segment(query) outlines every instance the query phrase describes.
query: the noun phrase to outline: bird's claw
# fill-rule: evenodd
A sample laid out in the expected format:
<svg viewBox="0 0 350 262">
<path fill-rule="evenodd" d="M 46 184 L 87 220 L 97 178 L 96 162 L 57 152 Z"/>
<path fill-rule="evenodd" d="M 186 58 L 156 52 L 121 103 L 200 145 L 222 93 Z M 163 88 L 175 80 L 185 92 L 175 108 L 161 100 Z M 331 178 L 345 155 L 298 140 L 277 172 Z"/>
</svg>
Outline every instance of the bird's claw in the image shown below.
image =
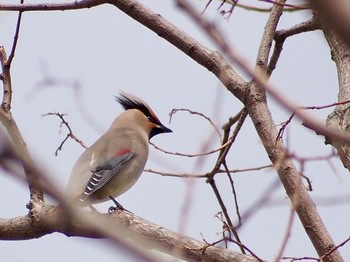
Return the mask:
<svg viewBox="0 0 350 262">
<path fill-rule="evenodd" d="M 113 203 L 116 205 L 114 206 L 109 207 L 108 212 L 111 213 L 116 211 L 117 210 L 123 210 L 121 211 L 125 210 L 123 206 L 116 200 L 111 196 L 108 197 L 113 201 Z"/>
<path fill-rule="evenodd" d="M 114 206 L 110 206 L 108 209 L 108 212 L 109 214 L 114 212 L 118 209 Z"/>
</svg>

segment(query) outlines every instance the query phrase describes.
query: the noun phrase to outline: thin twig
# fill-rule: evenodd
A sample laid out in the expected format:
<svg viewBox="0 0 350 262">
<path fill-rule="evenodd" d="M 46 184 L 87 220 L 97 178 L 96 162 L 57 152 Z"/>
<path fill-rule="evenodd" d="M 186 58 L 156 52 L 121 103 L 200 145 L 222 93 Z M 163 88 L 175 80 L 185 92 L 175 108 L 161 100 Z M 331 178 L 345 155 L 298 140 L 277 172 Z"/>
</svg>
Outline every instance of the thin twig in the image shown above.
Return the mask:
<svg viewBox="0 0 350 262">
<path fill-rule="evenodd" d="M 282 139 L 282 138 L 284 134 L 284 132 L 286 128 L 291 122 L 294 116 L 295 116 L 294 112 L 285 122 L 283 122 L 281 127 L 278 132 L 278 134 L 276 138 L 276 144 L 278 140 L 278 139 Z"/>
<path fill-rule="evenodd" d="M 306 257 L 298 257 L 300 258 L 294 257 L 283 257 L 282 260 L 287 260 L 287 259 L 291 261 L 289 262 L 302 261 L 312 261 L 310 260 L 314 261 L 318 261 L 319 262 L 320 260 L 318 258 L 305 256 Z"/>
<path fill-rule="evenodd" d="M 10 68 L 10 66 L 14 57 L 16 48 L 17 46 L 19 34 L 21 22 L 22 16 L 23 11 L 19 11 L 18 17 L 17 20 L 16 28 L 15 32 L 14 39 L 12 47 L 7 63 Z M 24 2 L 24 0 L 21 0 L 20 3 L 21 4 L 25 3 Z"/>
<path fill-rule="evenodd" d="M 348 238 L 339 244 L 334 247 L 329 251 L 322 256 L 320 257 L 320 261 L 322 261 L 328 256 L 336 250 L 343 246 L 350 241 L 350 237 L 348 237 Z"/>
<path fill-rule="evenodd" d="M 341 105 L 349 104 L 350 102 L 350 100 L 344 100 L 346 101 L 336 102 L 331 104 L 320 106 L 299 106 L 298 108 L 301 110 L 320 110 L 325 109 L 336 106 Z M 281 127 L 276 138 L 276 143 L 277 141 L 277 139 L 281 139 L 283 136 L 284 132 L 286 128 L 291 122 L 295 115 L 295 113 L 292 113 L 290 117 L 284 122 L 283 122 Z M 306 126 L 305 124 L 304 126 Z"/>
<path fill-rule="evenodd" d="M 260 1 L 273 4 L 278 5 L 284 7 L 288 7 L 296 9 L 306 9 L 304 8 L 308 6 L 309 5 L 294 5 L 285 3 L 277 2 L 279 1 L 269 0 L 258 0 Z"/>
<path fill-rule="evenodd" d="M 282 257 L 283 253 L 284 252 L 291 234 L 291 231 L 295 214 L 295 210 L 292 208 L 291 207 L 290 213 L 286 230 L 285 235 L 284 235 L 282 243 L 278 252 L 276 256 L 275 257 L 274 262 L 279 262 Z"/>
<path fill-rule="evenodd" d="M 203 153 L 193 154 L 184 153 L 168 151 L 164 149 L 161 148 L 153 143 L 154 142 L 149 141 L 149 144 L 153 146 L 156 149 L 166 154 L 168 154 L 178 156 L 188 157 L 192 158 L 193 157 L 197 157 L 206 156 L 220 151 L 231 143 L 231 137 L 227 142 L 219 147 L 219 148 L 208 151 Z"/>
<path fill-rule="evenodd" d="M 241 225 L 242 221 L 241 222 L 241 217 L 239 209 L 238 200 L 236 192 L 234 185 L 234 182 L 232 178 L 231 173 L 230 173 L 226 163 L 223 163 L 223 165 L 225 169 L 227 176 L 229 180 L 232 192 L 234 199 L 234 204 L 236 212 L 236 214 L 238 218 L 238 228 Z"/>
<path fill-rule="evenodd" d="M 151 169 L 144 169 L 144 173 L 145 172 L 156 174 L 163 176 L 175 177 L 188 178 L 207 178 L 210 173 L 199 174 L 181 173 L 180 174 L 163 172 L 164 171 L 159 171 Z M 263 169 L 273 168 L 273 166 L 271 165 L 265 165 L 256 167 L 239 169 L 227 170 L 220 170 L 222 169 L 217 170 L 217 174 L 220 173 L 225 173 L 229 172 L 230 174 L 247 172 L 258 171 L 262 170 Z"/>
<path fill-rule="evenodd" d="M 247 111 L 244 107 L 237 115 L 240 116 L 235 129 L 233 133 L 231 142 L 221 151 L 219 155 L 213 170 L 209 173 L 207 181 L 211 186 L 214 193 L 217 199 L 221 209 L 224 215 L 230 230 L 236 239 L 238 243 L 242 243 L 234 226 L 228 214 L 227 209 L 218 189 L 215 182 L 214 177 L 221 165 L 224 165 L 226 157 L 232 144 L 235 140 L 247 116 Z M 226 143 L 225 139 L 227 139 L 231 126 L 229 125 L 224 125 L 224 134 L 222 143 Z M 243 255 L 245 252 L 241 245 L 239 246 Z M 233 188 L 233 192 L 235 192 L 234 187 Z M 237 205 L 236 208 L 237 210 Z"/>
<path fill-rule="evenodd" d="M 183 173 L 179 174 L 163 172 L 151 169 L 144 169 L 144 173 L 145 172 L 151 173 L 163 176 L 173 177 L 188 178 L 207 178 L 207 174 L 191 174 Z"/>
<path fill-rule="evenodd" d="M 63 146 L 68 139 L 69 138 L 73 139 L 75 141 L 79 144 L 84 148 L 86 149 L 87 147 L 82 140 L 78 139 L 74 134 L 69 124 L 64 118 L 64 116 L 67 114 L 55 112 L 51 112 L 49 113 L 44 114 L 41 116 L 50 116 L 54 115 L 60 118 L 61 121 L 60 128 L 63 124 L 68 130 L 68 132 L 66 136 L 63 140 L 58 147 L 55 152 L 55 156 L 58 156 L 58 152 L 62 150 Z"/>
<path fill-rule="evenodd" d="M 106 0 L 82 0 L 80 1 L 76 1 L 69 3 L 52 3 L 30 4 L 0 4 L 0 10 L 3 11 L 18 11 L 22 12 L 35 11 L 55 11 L 76 10 L 90 8 L 96 6 L 97 6 L 108 3 L 108 1 Z"/>
<path fill-rule="evenodd" d="M 246 4 L 238 3 L 238 1 L 232 0 L 225 0 L 225 2 L 228 5 L 234 5 L 240 8 L 248 11 L 263 12 L 271 12 L 272 7 L 268 8 L 265 8 L 247 5 Z M 292 12 L 299 11 L 312 8 L 307 4 L 302 4 L 300 5 L 285 5 L 283 12 Z M 205 11 L 212 1 L 213 0 L 209 0 L 204 11 Z M 219 0 L 223 2 L 224 0 Z"/>
<path fill-rule="evenodd" d="M 214 242 L 210 243 L 203 238 L 203 240 L 206 244 L 207 242 L 207 246 L 203 248 L 203 251 L 205 252 L 204 248 L 205 249 L 206 249 L 211 246 L 214 246 L 224 241 L 227 249 L 227 242 L 230 242 L 240 246 L 250 253 L 254 258 L 261 262 L 263 262 L 263 260 L 257 256 L 254 252 L 245 245 L 236 241 L 231 237 L 231 233 L 229 229 L 229 227 L 225 220 L 223 219 L 222 214 L 223 213 L 219 213 L 214 216 L 217 218 L 223 223 L 223 229 L 222 234 L 223 232 L 223 238 Z M 226 231 L 229 235 L 229 237 L 224 236 Z"/>
<path fill-rule="evenodd" d="M 187 112 L 191 114 L 199 116 L 203 118 L 208 121 L 215 131 L 219 137 L 220 139 L 221 137 L 221 135 L 219 130 L 211 118 L 207 116 L 202 113 L 198 112 L 188 109 L 182 108 L 178 108 L 180 109 L 172 109 L 170 113 L 169 112 L 170 119 L 170 123 L 171 121 L 173 116 L 178 112 Z"/>
<path fill-rule="evenodd" d="M 267 70 L 267 74 L 270 76 L 276 67 L 279 58 L 283 48 L 283 45 L 285 41 L 288 37 L 296 35 L 301 33 L 318 30 L 321 26 L 319 20 L 314 17 L 309 20 L 305 22 L 300 23 L 288 29 L 280 30 L 281 31 L 276 31 L 274 37 L 275 42 L 274 49 L 269 62 Z"/>
<path fill-rule="evenodd" d="M 349 104 L 350 102 L 350 100 L 344 100 L 346 101 L 336 102 L 331 104 L 320 106 L 300 106 L 299 108 L 303 110 L 319 110 L 328 108 L 336 106 L 341 105 Z"/>
</svg>

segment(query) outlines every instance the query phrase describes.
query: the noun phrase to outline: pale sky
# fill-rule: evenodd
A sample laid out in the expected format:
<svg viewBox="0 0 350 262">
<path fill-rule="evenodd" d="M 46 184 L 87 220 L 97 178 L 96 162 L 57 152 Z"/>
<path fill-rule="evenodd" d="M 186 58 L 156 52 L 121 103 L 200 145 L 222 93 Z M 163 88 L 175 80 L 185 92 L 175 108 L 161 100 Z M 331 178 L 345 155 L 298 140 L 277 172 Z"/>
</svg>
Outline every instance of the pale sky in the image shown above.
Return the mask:
<svg viewBox="0 0 350 262">
<path fill-rule="evenodd" d="M 89 146 L 98 138 L 123 109 L 113 100 L 121 89 L 140 97 L 149 104 L 164 124 L 172 129 L 174 133 L 155 136 L 152 141 L 168 151 L 187 153 L 198 153 L 204 143 L 212 133 L 212 128 L 202 119 L 187 113 L 177 113 L 169 124 L 169 112 L 174 108 L 186 108 L 200 112 L 212 118 L 219 128 L 242 108 L 242 104 L 226 90 L 213 75 L 170 44 L 114 7 L 106 5 L 86 10 L 58 12 L 29 12 L 24 14 L 17 51 L 12 67 L 13 100 L 12 112 L 33 155 L 37 164 L 42 166 L 63 191 L 68 180 L 72 166 L 84 149 L 70 139 L 55 158 L 54 152 L 66 134 L 66 129 L 59 133 L 59 118 L 40 116 L 49 112 L 65 112 L 74 133 Z M 199 240 L 205 239 L 210 242 L 218 240 L 222 225 L 215 215 L 220 209 L 211 189 L 204 179 L 193 180 L 191 184 L 187 179 L 163 177 L 145 172 L 134 187 L 117 199 L 125 208 L 150 221 L 175 231 L 184 228 L 184 233 Z M 327 44 L 320 32 L 311 32 L 287 39 L 279 62 L 272 78 L 275 85 L 294 102 L 300 105 L 322 105 L 337 102 L 337 77 Z M 95 240 L 66 236 L 56 233 L 37 240 L 2 242 L 0 246 L 2 261 L 74 261 L 133 261 L 128 254 L 112 248 L 103 240 Z M 336 175 L 325 161 L 308 162 L 304 173 L 311 179 L 314 191 L 310 193 L 315 200 L 322 218 L 337 244 L 343 241 L 350 235 L 348 205 L 324 205 L 326 199 L 348 196 L 350 181 L 349 174 L 337 159 L 333 157 L 332 162 L 336 169 Z M 279 187 L 273 195 L 275 205 L 262 207 L 248 219 L 238 231 L 243 243 L 263 259 L 272 260 L 278 251 L 287 226 L 290 206 L 283 187 Z M 226 35 L 235 49 L 253 66 L 263 30 L 268 14 L 251 12 L 237 8 L 228 22 L 216 10 L 218 3 L 212 3 L 206 14 Z M 252 124 L 248 118 L 227 160 L 231 169 L 254 167 L 270 163 Z M 234 178 L 240 209 L 242 214 L 258 201 L 267 188 L 276 180 L 277 174 L 269 169 L 255 172 L 235 174 Z M 202 158 L 198 168 L 198 159 L 166 155 L 151 148 L 149 159 L 146 167 L 166 172 L 177 173 L 185 172 L 199 174 L 211 170 L 216 156 Z M 294 120 L 286 134 L 291 152 L 301 156 L 326 156 L 332 147 L 324 145 L 324 139 L 301 125 L 300 121 Z M 28 187 L 9 176 L 1 175 L 0 180 L 0 197 L 3 201 L 0 217 L 5 218 L 25 215 L 27 211 L 25 206 L 29 199 Z M 143 3 L 210 48 L 217 49 L 190 19 L 175 7 L 173 1 L 147 1 Z M 296 215 L 291 236 L 284 254 L 292 257 L 317 256 Z M 0 18 L 0 43 L 10 52 L 17 17 L 16 13 L 2 12 Z M 228 208 L 235 219 L 232 194 L 227 179 L 224 175 L 216 180 Z M 310 17 L 309 11 L 295 13 L 287 13 L 282 16 L 279 28 L 287 28 Z M 270 109 L 276 123 L 284 122 L 291 114 L 271 100 Z M 322 122 L 333 109 L 310 112 Z M 54 86 L 40 86 L 44 77 L 51 77 L 61 82 Z M 190 211 L 184 225 L 179 224 L 182 217 L 182 208 L 189 203 Z M 350 257 L 350 247 L 346 246 L 339 250 L 345 258 Z M 97 205 L 98 210 L 105 212 L 112 203 Z M 204 8 L 206 1 L 193 1 L 200 11 Z M 219 146 L 216 136 L 209 148 L 213 149 Z M 189 186 L 192 193 L 191 201 L 185 198 Z M 79 86 L 79 98 L 72 84 Z M 217 98 L 220 102 L 218 107 L 214 108 Z M 239 251 L 238 247 L 231 245 L 232 250 Z M 250 4 L 258 1 L 240 1 Z"/>
</svg>

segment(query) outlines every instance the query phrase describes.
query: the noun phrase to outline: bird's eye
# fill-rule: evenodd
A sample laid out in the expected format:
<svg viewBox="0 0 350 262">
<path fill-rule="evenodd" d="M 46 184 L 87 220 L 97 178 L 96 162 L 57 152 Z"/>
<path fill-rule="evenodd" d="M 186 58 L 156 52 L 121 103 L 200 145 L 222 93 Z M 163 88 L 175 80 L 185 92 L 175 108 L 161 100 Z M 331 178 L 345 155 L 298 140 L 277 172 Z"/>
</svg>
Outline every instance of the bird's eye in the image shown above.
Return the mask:
<svg viewBox="0 0 350 262">
<path fill-rule="evenodd" d="M 154 120 L 152 116 L 146 116 L 146 117 L 150 122 L 154 122 Z"/>
</svg>

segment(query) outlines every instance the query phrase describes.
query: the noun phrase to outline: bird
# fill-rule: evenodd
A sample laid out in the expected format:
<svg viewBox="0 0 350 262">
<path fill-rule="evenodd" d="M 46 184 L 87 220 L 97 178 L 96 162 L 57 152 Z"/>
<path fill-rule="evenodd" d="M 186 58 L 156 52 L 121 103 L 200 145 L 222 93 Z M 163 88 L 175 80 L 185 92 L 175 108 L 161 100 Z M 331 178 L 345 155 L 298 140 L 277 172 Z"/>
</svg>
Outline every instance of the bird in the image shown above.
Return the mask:
<svg viewBox="0 0 350 262">
<path fill-rule="evenodd" d="M 117 209 L 125 209 L 115 198 L 126 192 L 134 185 L 141 175 L 146 164 L 149 152 L 149 140 L 156 135 L 163 133 L 169 133 L 173 131 L 162 124 L 148 104 L 141 99 L 133 95 L 123 92 L 114 98 L 123 107 L 125 111 L 115 118 L 108 130 L 88 148 L 84 151 L 73 166 L 66 190 L 67 198 L 80 206 L 91 206 L 95 204 L 111 200 L 113 201 Z"/>
</svg>

